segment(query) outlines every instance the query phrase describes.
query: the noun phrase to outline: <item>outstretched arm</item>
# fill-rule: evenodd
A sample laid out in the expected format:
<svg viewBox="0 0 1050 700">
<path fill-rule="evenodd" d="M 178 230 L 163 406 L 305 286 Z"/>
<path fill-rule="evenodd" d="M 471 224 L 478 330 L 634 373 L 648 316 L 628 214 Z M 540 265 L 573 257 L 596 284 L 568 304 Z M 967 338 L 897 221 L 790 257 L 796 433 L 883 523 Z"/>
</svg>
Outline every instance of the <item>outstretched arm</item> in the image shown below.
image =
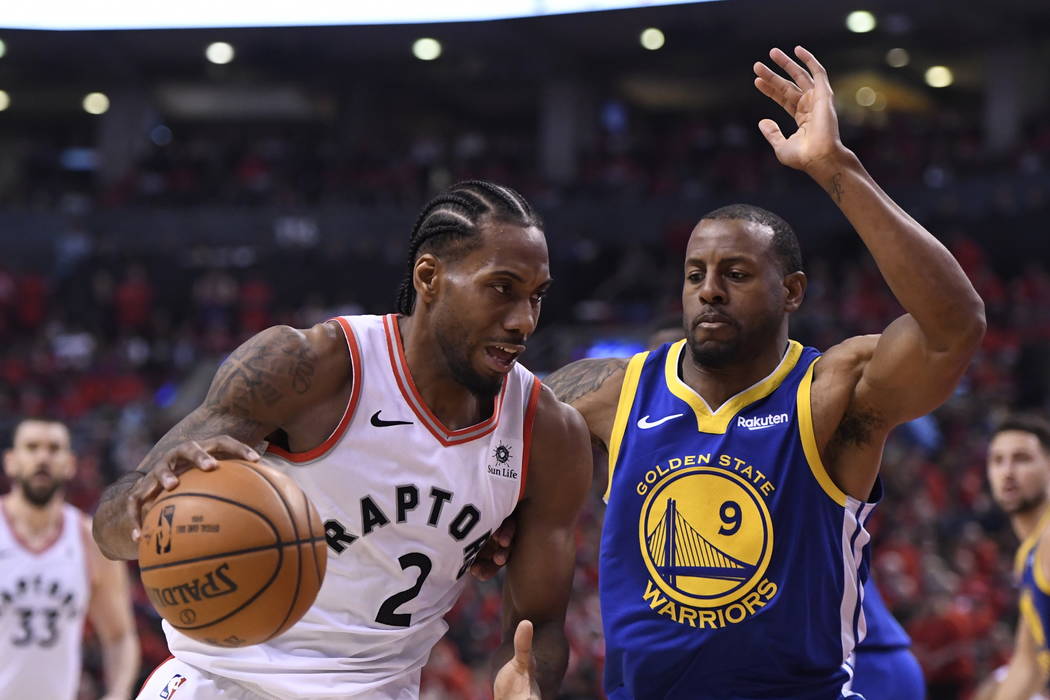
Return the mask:
<svg viewBox="0 0 1050 700">
<path fill-rule="evenodd" d="M 854 390 L 836 410 L 827 411 L 825 426 L 817 425 L 818 441 L 826 444 L 847 412 L 862 414 L 880 436 L 896 425 L 924 414 L 939 406 L 950 394 L 966 368 L 984 333 L 984 305 L 954 257 L 936 238 L 897 205 L 872 179 L 854 154 L 841 143 L 827 72 L 812 54 L 800 46 L 794 50 L 804 67 L 776 48 L 769 55 L 791 78 L 785 79 L 763 63 L 755 63 L 756 87 L 788 112 L 798 129 L 787 138 L 773 120 L 763 119 L 758 126 L 783 164 L 807 173 L 828 192 L 856 230 L 874 258 L 886 282 L 907 313 L 893 322 L 869 348 L 856 343 L 837 359 L 832 351 L 817 370 L 815 386 L 820 384 L 822 371 L 833 366 L 834 382 L 841 385 L 844 374 L 850 376 Z"/>
<path fill-rule="evenodd" d="M 172 428 L 152 449 L 135 471 L 121 477 L 104 492 L 93 521 L 93 535 L 104 555 L 112 559 L 137 559 L 137 532 L 143 508 L 163 489 L 170 490 L 178 484 L 177 474 L 190 468 L 214 469 L 216 456 L 257 460 L 260 456 L 251 448 L 313 404 L 342 389 L 349 374 L 349 362 L 345 354 L 332 348 L 344 342 L 340 330 L 327 323 L 303 331 L 284 326 L 272 327 L 249 339 L 229 356 L 218 369 L 203 403 Z"/>
<path fill-rule="evenodd" d="M 533 680 L 544 698 L 554 698 L 567 666 L 568 647 L 564 632 L 565 613 L 571 592 L 575 560 L 575 523 L 591 481 L 590 443 L 585 423 L 577 411 L 557 400 L 549 389 L 543 389 L 537 413 L 525 497 L 519 506 L 513 556 L 510 560 L 504 585 L 503 644 L 496 659 L 501 665 L 513 656 L 515 634 L 521 621 L 528 620 L 533 626 Z M 517 678 L 525 688 L 531 685 L 520 673 L 530 665 L 522 663 L 520 652 L 518 658 L 507 663 L 497 677 L 496 700 L 515 700 L 532 696 L 514 691 L 509 677 Z"/>
<path fill-rule="evenodd" d="M 994 690 L 993 700 L 1029 700 L 1047 686 L 1047 674 L 1040 666 L 1037 657 L 1039 650 L 1023 614 L 1019 620 L 1013 656 L 1011 658 L 1006 675 Z"/>
</svg>

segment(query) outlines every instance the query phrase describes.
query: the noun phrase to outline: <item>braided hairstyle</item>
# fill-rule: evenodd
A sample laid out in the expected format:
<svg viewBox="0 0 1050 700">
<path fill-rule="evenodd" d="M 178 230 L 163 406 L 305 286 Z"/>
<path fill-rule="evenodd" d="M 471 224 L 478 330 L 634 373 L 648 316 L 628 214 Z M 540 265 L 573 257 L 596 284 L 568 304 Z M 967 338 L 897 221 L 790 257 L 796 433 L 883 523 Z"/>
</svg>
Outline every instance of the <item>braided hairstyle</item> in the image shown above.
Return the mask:
<svg viewBox="0 0 1050 700">
<path fill-rule="evenodd" d="M 459 182 L 429 202 L 422 210 L 411 233 L 406 271 L 399 289 L 396 308 L 399 314 L 412 315 L 416 297 L 413 281 L 414 266 L 420 255 L 428 252 L 451 261 L 459 260 L 481 245 L 480 224 L 483 218 L 525 227 L 543 228 L 542 221 L 529 204 L 520 194 L 510 188 L 479 180 Z"/>
</svg>

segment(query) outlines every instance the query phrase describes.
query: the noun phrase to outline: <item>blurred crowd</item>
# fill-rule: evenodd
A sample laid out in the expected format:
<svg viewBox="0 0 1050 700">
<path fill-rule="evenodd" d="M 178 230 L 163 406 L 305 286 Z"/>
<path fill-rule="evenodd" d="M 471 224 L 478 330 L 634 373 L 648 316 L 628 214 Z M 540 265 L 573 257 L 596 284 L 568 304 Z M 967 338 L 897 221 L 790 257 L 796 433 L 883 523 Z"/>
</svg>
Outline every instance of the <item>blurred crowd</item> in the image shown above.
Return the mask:
<svg viewBox="0 0 1050 700">
<path fill-rule="evenodd" d="M 120 239 L 75 218 L 55 239 L 48 268 L 0 267 L 0 431 L 24 415 L 50 415 L 70 422 L 80 466 L 68 500 L 90 512 L 106 484 L 136 465 L 157 438 L 199 401 L 218 362 L 244 338 L 276 322 L 305 327 L 337 314 L 391 311 L 409 232 L 365 255 L 349 250 L 334 256 L 319 249 L 251 250 L 232 260 L 227 252 L 159 247 L 149 255 L 128 256 Z M 1006 243 L 1044 230 L 1050 213 L 1050 191 L 1043 182 L 1018 197 L 1005 191 L 976 216 L 948 206 L 926 222 L 952 248 L 987 304 L 989 327 L 983 347 L 955 395 L 934 415 L 898 429 L 886 449 L 883 473 L 887 492 L 874 520 L 874 574 L 890 606 L 908 628 L 930 686 L 961 698 L 1006 658 L 1012 639 L 1014 596 L 1009 572 L 1014 543 L 1006 521 L 991 502 L 984 476 L 984 452 L 990 428 L 1011 407 L 1047 410 L 1050 384 L 1050 260 Z M 288 197 L 321 204 L 329 198 L 358 197 L 363 205 L 382 197 L 415 210 L 426 193 L 455 174 L 493 178 L 539 196 L 547 187 L 529 166 L 532 143 L 464 137 L 453 143 L 417 141 L 401 156 L 377 148 L 351 152 L 323 140 L 229 138 L 223 131 L 182 140 L 153 148 L 123 181 L 87 188 L 95 206 L 270 202 Z M 568 250 L 552 239 L 552 271 L 559 285 L 546 303 L 537 350 L 525 363 L 541 375 L 586 352 L 588 341 L 614 334 L 643 340 L 654 321 L 679 309 L 680 259 L 689 228 L 647 231 L 633 243 L 575 241 Z M 608 127 L 583 162 L 581 176 L 566 195 L 605 197 L 621 192 L 688 196 L 691 187 L 728 195 L 779 187 L 789 178 L 748 126 L 695 122 L 673 129 L 617 134 Z M 994 158 L 981 153 L 979 134 L 951 123 L 901 123 L 890 129 L 857 128 L 856 149 L 885 184 L 922 191 L 993 172 L 1037 174 L 1050 168 L 1050 122 L 1029 129 L 1023 147 Z M 806 304 L 793 323 L 793 337 L 823 349 L 853 334 L 878 332 L 901 312 L 874 265 L 844 227 L 835 246 L 803 249 L 810 281 Z M 424 697 L 430 700 L 485 698 L 489 688 L 488 654 L 501 640 L 499 585 L 472 584 L 448 617 L 451 630 L 435 649 L 424 675 Z M 580 523 L 575 594 L 567 623 L 572 653 L 563 697 L 600 698 L 603 650 L 597 591 L 598 536 L 603 512 L 596 490 Z M 30 178 L 0 186 L 0 201 L 15 209 L 48 202 L 72 185 L 31 152 L 20 164 Z M 143 651 L 143 675 L 168 656 L 157 618 L 139 585 L 133 594 Z M 100 667 L 97 648 L 88 644 L 83 697 L 92 697 Z M 553 342 L 570 334 L 579 341 Z"/>
</svg>

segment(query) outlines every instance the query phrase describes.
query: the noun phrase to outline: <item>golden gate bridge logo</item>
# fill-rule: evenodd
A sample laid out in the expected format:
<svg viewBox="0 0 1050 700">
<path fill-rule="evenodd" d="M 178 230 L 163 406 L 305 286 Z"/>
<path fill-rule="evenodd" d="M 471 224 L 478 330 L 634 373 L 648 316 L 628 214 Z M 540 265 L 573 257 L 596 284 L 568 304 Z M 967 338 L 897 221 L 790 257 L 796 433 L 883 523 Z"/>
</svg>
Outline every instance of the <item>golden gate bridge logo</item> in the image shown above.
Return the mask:
<svg viewBox="0 0 1050 700">
<path fill-rule="evenodd" d="M 664 516 L 659 519 L 659 523 L 647 536 L 647 545 L 657 571 L 670 586 L 675 587 L 677 576 L 699 577 L 744 582 L 754 574 L 755 566 L 731 556 L 710 543 L 677 511 L 675 498 L 667 498 Z"/>
<path fill-rule="evenodd" d="M 642 506 L 639 528 L 639 537 L 643 558 L 651 577 L 663 592 L 680 603 L 702 608 L 722 607 L 742 598 L 760 582 L 767 569 L 772 555 L 773 533 L 771 516 L 763 498 L 752 484 L 730 470 L 707 466 L 672 471 L 654 485 Z"/>
</svg>

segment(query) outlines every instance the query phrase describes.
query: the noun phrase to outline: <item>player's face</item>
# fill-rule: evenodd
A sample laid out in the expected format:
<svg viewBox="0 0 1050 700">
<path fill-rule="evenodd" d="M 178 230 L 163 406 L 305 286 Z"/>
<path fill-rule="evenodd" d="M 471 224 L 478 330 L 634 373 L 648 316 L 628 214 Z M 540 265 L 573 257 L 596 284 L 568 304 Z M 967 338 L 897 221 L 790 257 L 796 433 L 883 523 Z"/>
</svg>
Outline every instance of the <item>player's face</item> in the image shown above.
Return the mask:
<svg viewBox="0 0 1050 700">
<path fill-rule="evenodd" d="M 550 284 L 548 252 L 543 232 L 534 227 L 524 227 L 494 221 L 481 224 L 482 244 L 463 258 L 444 267 L 442 273 L 441 290 L 434 307 L 435 334 L 444 357 L 457 381 L 479 396 L 492 397 L 499 392 L 504 376 L 509 373 L 538 322 L 542 299 Z"/>
<path fill-rule="evenodd" d="M 1044 450 L 1035 434 L 1017 430 L 1006 430 L 995 435 L 989 447 L 987 462 L 988 475 L 994 500 L 1008 514 L 1021 513 L 1037 508 L 1045 502 L 1050 481 L 1050 456 Z"/>
<path fill-rule="evenodd" d="M 784 279 L 770 249 L 773 232 L 768 226 L 741 220 L 710 220 L 704 219 L 693 231 L 687 246 L 682 297 L 685 331 L 694 360 L 699 364 L 716 367 L 751 358 L 766 349 L 776 338 L 785 317 L 785 293 Z"/>
<path fill-rule="evenodd" d="M 21 491 L 31 504 L 41 507 L 47 505 L 72 476 L 74 468 L 74 460 L 70 447 L 69 433 L 65 426 L 59 423 L 40 421 L 26 421 L 20 425 L 14 437 L 14 444 L 5 454 L 5 472 Z"/>
</svg>

